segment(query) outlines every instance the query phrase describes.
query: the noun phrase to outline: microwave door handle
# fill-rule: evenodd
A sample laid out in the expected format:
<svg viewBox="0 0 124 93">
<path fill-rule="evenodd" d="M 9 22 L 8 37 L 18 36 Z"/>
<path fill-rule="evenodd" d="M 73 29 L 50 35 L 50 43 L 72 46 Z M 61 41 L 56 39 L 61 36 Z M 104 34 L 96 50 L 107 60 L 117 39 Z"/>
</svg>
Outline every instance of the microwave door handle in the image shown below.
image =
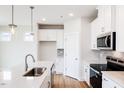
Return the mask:
<svg viewBox="0 0 124 93">
<path fill-rule="evenodd" d="M 106 48 L 108 46 L 107 43 L 108 36 L 106 36 L 105 41 Z"/>
</svg>

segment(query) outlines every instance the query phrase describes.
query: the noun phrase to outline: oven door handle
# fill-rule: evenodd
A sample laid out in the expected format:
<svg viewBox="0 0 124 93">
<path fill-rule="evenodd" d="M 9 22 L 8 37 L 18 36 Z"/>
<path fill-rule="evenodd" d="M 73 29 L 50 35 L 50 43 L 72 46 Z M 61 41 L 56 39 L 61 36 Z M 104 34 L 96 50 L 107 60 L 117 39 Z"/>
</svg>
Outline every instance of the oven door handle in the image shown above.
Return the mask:
<svg viewBox="0 0 124 93">
<path fill-rule="evenodd" d="M 100 75 L 100 73 L 96 70 L 91 67 L 89 68 L 92 70 L 96 73 Z"/>
</svg>

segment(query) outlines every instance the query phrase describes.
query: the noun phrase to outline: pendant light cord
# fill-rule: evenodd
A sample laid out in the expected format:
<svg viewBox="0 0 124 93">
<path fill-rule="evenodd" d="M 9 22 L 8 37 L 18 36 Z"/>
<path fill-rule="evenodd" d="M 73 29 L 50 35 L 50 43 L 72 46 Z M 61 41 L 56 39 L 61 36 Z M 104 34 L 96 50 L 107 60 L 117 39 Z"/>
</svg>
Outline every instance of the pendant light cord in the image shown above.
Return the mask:
<svg viewBox="0 0 124 93">
<path fill-rule="evenodd" d="M 12 25 L 14 22 L 14 6 L 12 4 Z"/>
<path fill-rule="evenodd" d="M 33 11 L 34 7 L 33 6 L 29 7 L 31 8 L 31 32 L 33 32 Z"/>
</svg>

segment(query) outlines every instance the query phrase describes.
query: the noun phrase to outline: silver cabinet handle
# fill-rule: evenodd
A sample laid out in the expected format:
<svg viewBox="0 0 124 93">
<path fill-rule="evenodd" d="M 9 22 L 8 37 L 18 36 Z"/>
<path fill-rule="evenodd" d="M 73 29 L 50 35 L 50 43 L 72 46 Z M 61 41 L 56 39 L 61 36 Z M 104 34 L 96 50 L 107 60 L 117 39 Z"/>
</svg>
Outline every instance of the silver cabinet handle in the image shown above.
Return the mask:
<svg viewBox="0 0 124 93">
<path fill-rule="evenodd" d="M 75 60 L 78 60 L 78 58 L 75 58 Z"/>
<path fill-rule="evenodd" d="M 87 72 L 87 69 L 85 69 L 85 72 Z"/>
<path fill-rule="evenodd" d="M 104 28 L 103 26 L 101 29 L 103 33 L 105 29 Z"/>
</svg>

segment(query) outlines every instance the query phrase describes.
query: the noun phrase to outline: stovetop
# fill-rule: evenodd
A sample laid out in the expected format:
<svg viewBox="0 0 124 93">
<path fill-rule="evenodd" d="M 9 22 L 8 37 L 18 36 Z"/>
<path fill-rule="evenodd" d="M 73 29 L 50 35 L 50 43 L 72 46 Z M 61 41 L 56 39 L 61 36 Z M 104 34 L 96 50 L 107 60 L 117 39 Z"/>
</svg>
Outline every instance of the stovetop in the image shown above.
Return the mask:
<svg viewBox="0 0 124 93">
<path fill-rule="evenodd" d="M 100 72 L 102 71 L 106 71 L 107 69 L 107 64 L 90 64 L 90 68 L 91 67 L 96 70 Z"/>
</svg>

